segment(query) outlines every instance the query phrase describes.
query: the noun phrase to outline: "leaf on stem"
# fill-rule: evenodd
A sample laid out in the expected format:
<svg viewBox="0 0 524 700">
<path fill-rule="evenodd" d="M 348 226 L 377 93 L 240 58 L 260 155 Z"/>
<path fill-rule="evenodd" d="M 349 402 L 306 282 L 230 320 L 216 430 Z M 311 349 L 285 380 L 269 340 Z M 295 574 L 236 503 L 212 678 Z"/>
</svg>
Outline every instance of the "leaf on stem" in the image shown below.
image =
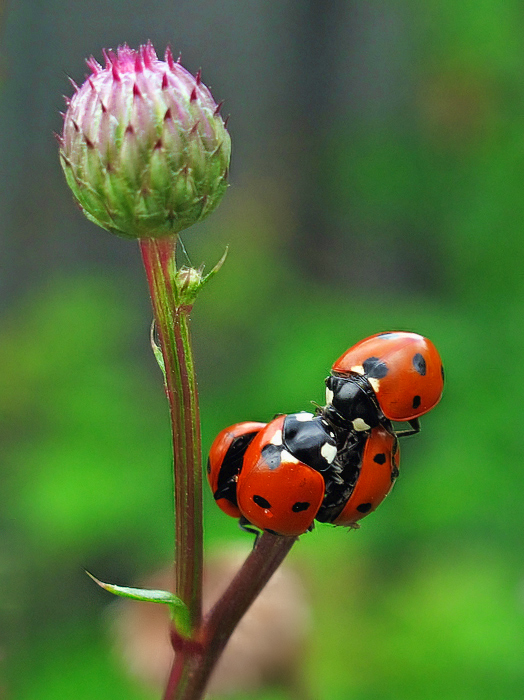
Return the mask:
<svg viewBox="0 0 524 700">
<path fill-rule="evenodd" d="M 151 325 L 150 336 L 150 343 L 155 357 L 164 377 L 164 381 L 166 381 L 166 374 L 165 365 L 161 349 L 159 345 L 156 340 L 156 336 L 155 321 L 153 320 Z"/>
<path fill-rule="evenodd" d="M 202 286 L 206 283 L 220 270 L 226 259 L 228 254 L 228 245 L 226 248 L 221 258 L 207 275 L 202 279 L 201 286 Z"/>
<path fill-rule="evenodd" d="M 178 632 L 183 636 L 190 637 L 189 610 L 182 600 L 169 591 L 162 590 L 146 589 L 118 586 L 118 585 L 102 582 L 86 570 L 87 575 L 98 585 L 102 588 L 111 593 L 118 596 L 140 601 L 165 604 L 169 606 L 171 618 L 174 625 Z"/>
</svg>

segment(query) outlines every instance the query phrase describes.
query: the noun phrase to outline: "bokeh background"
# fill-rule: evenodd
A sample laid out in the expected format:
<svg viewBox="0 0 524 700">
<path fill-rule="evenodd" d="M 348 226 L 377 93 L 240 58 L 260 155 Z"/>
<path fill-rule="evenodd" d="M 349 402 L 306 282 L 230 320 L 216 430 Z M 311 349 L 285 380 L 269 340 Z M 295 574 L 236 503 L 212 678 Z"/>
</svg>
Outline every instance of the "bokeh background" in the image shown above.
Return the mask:
<svg viewBox="0 0 524 700">
<path fill-rule="evenodd" d="M 333 360 L 358 339 L 381 330 L 401 328 L 427 334 L 441 350 L 448 376 L 443 403 L 423 420 L 422 434 L 403 443 L 401 477 L 387 501 L 353 533 L 321 525 L 300 540 L 288 559 L 302 577 L 311 605 L 312 627 L 303 652 L 298 686 L 289 681 L 235 697 L 266 700 L 300 697 L 300 683 L 314 700 L 522 699 L 524 691 L 524 547 L 522 429 L 524 334 L 524 5 L 517 0 L 404 0 L 396 4 L 378 0 L 223 0 L 89 0 L 82 2 L 19 0 L 2 7 L 0 98 L 0 462 L 0 697 L 10 700 L 105 699 L 150 700 L 159 694 L 131 679 L 115 654 L 106 622 L 111 600 L 84 575 L 84 567 L 106 580 L 132 585 L 170 560 L 172 549 L 169 432 L 160 374 L 147 344 L 151 314 L 137 247 L 93 227 L 73 204 L 60 171 L 53 132 L 60 130 L 61 95 L 72 92 L 66 76 L 83 81 L 85 57 L 126 41 L 134 47 L 150 38 L 161 52 L 168 43 L 193 73 L 200 67 L 217 100 L 224 99 L 234 146 L 230 190 L 215 215 L 182 236 L 192 263 L 213 265 L 229 244 L 228 262 L 199 300 L 192 317 L 206 451 L 219 428 L 242 419 L 269 420 L 275 413 L 302 410 L 323 397 L 323 381 Z M 206 552 L 249 540 L 205 495 Z"/>
</svg>

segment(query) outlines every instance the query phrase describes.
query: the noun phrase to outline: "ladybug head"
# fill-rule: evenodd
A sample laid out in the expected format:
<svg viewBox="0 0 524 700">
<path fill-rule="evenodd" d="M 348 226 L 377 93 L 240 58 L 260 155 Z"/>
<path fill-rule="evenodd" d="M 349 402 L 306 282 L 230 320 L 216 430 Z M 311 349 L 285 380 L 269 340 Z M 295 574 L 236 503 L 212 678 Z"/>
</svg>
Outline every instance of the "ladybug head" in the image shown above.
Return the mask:
<svg viewBox="0 0 524 700">
<path fill-rule="evenodd" d="M 331 375 L 325 380 L 326 386 L 326 401 L 327 405 L 323 414 L 330 420 L 336 424 L 351 428 L 356 431 L 365 431 L 377 426 L 383 417 L 382 413 L 376 401 L 372 388 L 367 386 L 366 381 L 358 375 L 351 375 L 347 377 L 340 377 Z"/>
</svg>

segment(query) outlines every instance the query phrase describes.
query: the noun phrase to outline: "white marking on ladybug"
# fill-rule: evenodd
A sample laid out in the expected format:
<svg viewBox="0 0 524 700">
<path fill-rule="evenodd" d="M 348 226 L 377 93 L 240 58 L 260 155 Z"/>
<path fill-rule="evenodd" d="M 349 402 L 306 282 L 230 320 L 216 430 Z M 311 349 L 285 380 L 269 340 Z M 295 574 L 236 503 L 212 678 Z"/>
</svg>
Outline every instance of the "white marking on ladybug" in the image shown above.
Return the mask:
<svg viewBox="0 0 524 700">
<path fill-rule="evenodd" d="M 361 418 L 357 418 L 352 421 L 353 426 L 356 431 L 365 431 L 370 429 L 370 426 Z"/>
<path fill-rule="evenodd" d="M 283 462 L 296 464 L 300 463 L 299 460 L 286 450 L 284 448 L 281 453 L 281 463 Z"/>
<path fill-rule="evenodd" d="M 376 393 L 378 392 L 380 384 L 380 380 L 377 378 L 372 378 L 368 377 L 368 380 L 374 391 Z"/>
<path fill-rule="evenodd" d="M 337 452 L 337 449 L 335 445 L 332 445 L 326 442 L 322 447 L 320 452 L 322 456 L 328 464 L 331 464 L 336 456 Z"/>
<path fill-rule="evenodd" d="M 295 415 L 296 420 L 300 422 L 307 422 L 313 420 L 314 416 L 312 413 L 303 411 L 296 414 Z"/>
<path fill-rule="evenodd" d="M 273 436 L 270 441 L 270 444 L 278 446 L 283 444 L 282 434 L 282 430 L 277 430 Z"/>
<path fill-rule="evenodd" d="M 362 365 L 356 365 L 358 366 L 351 367 L 350 371 L 358 374 L 363 375 L 365 374 L 365 371 Z"/>
<path fill-rule="evenodd" d="M 332 390 L 327 387 L 326 388 L 326 403 L 328 404 L 332 404 L 334 393 Z"/>
</svg>

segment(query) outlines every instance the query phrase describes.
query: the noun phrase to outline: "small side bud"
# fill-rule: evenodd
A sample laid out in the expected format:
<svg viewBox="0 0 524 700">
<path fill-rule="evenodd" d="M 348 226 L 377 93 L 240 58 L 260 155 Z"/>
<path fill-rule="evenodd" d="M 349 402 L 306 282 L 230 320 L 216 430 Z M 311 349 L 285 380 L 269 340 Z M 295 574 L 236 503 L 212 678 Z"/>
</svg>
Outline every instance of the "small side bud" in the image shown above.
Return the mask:
<svg viewBox="0 0 524 700">
<path fill-rule="evenodd" d="M 204 265 L 197 269 L 188 267 L 181 267 L 177 272 L 174 278 L 175 285 L 176 285 L 179 302 L 179 306 L 190 310 L 198 294 L 204 285 L 220 270 L 226 259 L 228 252 L 228 247 L 218 262 L 207 275 L 204 275 Z"/>
<path fill-rule="evenodd" d="M 179 306 L 184 307 L 188 310 L 192 307 L 198 293 L 203 283 L 203 279 L 202 270 L 188 267 L 182 267 L 177 272 L 175 276 L 175 284 L 178 290 L 179 302 Z"/>
</svg>

